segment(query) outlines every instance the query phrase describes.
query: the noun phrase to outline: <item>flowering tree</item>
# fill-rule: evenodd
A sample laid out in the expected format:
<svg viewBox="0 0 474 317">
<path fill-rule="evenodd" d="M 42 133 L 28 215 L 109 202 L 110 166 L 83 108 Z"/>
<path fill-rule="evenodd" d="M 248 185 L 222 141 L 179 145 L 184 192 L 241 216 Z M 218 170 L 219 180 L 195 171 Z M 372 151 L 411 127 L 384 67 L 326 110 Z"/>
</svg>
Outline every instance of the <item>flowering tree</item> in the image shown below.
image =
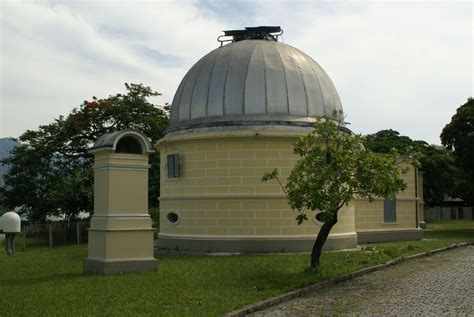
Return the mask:
<svg viewBox="0 0 474 317">
<path fill-rule="evenodd" d="M 395 150 L 386 155 L 375 154 L 363 146 L 364 138 L 360 135 L 352 134 L 341 129 L 336 112 L 332 118 L 322 118 L 317 121 L 313 131 L 307 135 L 300 138 L 294 145 L 294 153 L 300 156 L 287 180 L 287 184 L 283 186 L 276 169 L 267 173 L 262 177 L 262 181 L 277 179 L 287 195 L 291 208 L 298 212 L 296 218 L 299 224 L 308 219 L 305 211 L 324 211 L 323 222 L 312 249 L 311 256 L 311 268 L 315 269 L 319 265 L 322 248 L 331 230 L 338 220 L 338 212 L 343 206 L 348 204 L 354 196 L 364 197 L 371 201 L 377 196 L 382 197 L 393 196 L 396 192 L 405 189 L 406 185 L 400 177 L 408 169 L 400 169 L 398 165 L 399 157 Z"/>
<path fill-rule="evenodd" d="M 28 130 L 18 138 L 21 144 L 12 151 L 12 156 L 2 162 L 9 165 L 9 172 L 5 176 L 5 202 L 9 207 L 23 206 L 31 219 L 43 219 L 48 214 L 64 213 L 68 217 L 73 218 L 81 211 L 92 211 L 92 192 L 93 176 L 92 169 L 93 157 L 86 151 L 100 135 L 128 128 L 140 130 L 154 142 L 161 138 L 168 125 L 168 107 L 159 107 L 149 102 L 147 98 L 160 95 L 149 87 L 138 84 L 125 84 L 128 94 L 118 94 L 102 99 L 93 98 L 89 101 L 85 101 L 66 116 L 60 116 L 50 124 L 40 126 L 38 130 Z M 152 167 L 149 174 L 150 206 L 156 206 L 159 189 L 159 156 L 153 153 L 150 157 Z"/>
</svg>

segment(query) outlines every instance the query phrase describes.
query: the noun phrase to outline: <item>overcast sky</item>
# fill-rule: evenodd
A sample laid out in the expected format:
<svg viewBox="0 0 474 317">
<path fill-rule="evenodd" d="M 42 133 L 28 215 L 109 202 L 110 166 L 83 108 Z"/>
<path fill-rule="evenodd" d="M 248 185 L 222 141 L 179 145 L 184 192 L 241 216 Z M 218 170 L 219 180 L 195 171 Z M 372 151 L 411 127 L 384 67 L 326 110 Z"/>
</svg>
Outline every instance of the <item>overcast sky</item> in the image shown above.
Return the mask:
<svg viewBox="0 0 474 317">
<path fill-rule="evenodd" d="M 187 70 L 202 56 L 219 45 L 216 39 L 223 30 L 262 25 L 280 25 L 284 30 L 283 42 L 295 46 L 315 59 L 331 77 L 340 96 L 351 130 L 365 134 L 388 128 L 394 129 L 405 135 L 440 145 L 439 134 L 456 110 L 473 92 L 473 1 L 419 2 L 312 1 L 302 2 L 294 1 L 143 1 L 139 2 L 111 1 L 94 2 L 70 1 L 1 2 L 1 30 L 0 137 L 17 137 L 25 131 L 51 122 L 61 114 L 67 114 L 84 100 L 124 92 L 124 82 L 147 84 L 164 95 L 153 100 L 157 104 L 171 103 L 174 93 Z"/>
</svg>

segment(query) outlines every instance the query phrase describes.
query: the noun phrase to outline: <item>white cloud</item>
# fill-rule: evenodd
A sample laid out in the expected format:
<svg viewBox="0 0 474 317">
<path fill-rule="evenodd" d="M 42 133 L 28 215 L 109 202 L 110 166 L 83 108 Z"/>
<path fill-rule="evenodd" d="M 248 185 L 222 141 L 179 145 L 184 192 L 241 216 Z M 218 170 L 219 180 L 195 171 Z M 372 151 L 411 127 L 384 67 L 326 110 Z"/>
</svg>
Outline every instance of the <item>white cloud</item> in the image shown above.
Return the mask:
<svg viewBox="0 0 474 317">
<path fill-rule="evenodd" d="M 443 126 L 447 123 L 457 107 L 465 102 L 467 97 L 472 95 L 472 16 L 470 12 L 471 3 L 441 3 L 373 2 L 367 4 L 363 10 L 342 10 L 343 14 L 319 16 L 307 30 L 306 34 L 292 42 L 297 46 L 303 48 L 323 66 L 334 81 L 341 97 L 348 121 L 352 122 L 351 128 L 357 132 L 372 133 L 385 128 L 392 128 L 413 138 L 426 140 L 431 143 L 439 143 L 438 136 Z"/>
<path fill-rule="evenodd" d="M 38 125 L 51 122 L 53 117 L 67 113 L 83 100 L 95 95 L 99 97 L 123 91 L 123 82 L 142 82 L 163 93 L 156 103 L 172 102 L 174 92 L 185 73 L 201 56 L 218 46 L 216 39 L 222 30 L 255 25 L 280 25 L 285 29 L 284 42 L 299 48 L 314 58 L 328 73 L 335 83 L 352 129 L 357 132 L 372 133 L 385 128 L 393 128 L 413 138 L 439 144 L 438 135 L 456 109 L 472 94 L 472 42 L 472 2 L 268 2 L 169 1 L 149 2 L 72 2 L 2 2 L 1 15 L 1 136 L 17 136 L 27 129 L 35 129 Z"/>
<path fill-rule="evenodd" d="M 2 136 L 18 136 L 27 129 L 35 129 L 40 124 L 47 124 L 60 114 L 66 114 L 75 106 L 94 95 L 99 97 L 123 91 L 123 82 L 142 82 L 163 93 L 155 102 L 160 103 L 171 102 L 176 88 L 181 78 L 190 66 L 210 48 L 202 42 L 192 42 L 201 29 L 211 30 L 220 29 L 211 19 L 199 16 L 197 9 L 190 5 L 184 8 L 172 3 L 135 5 L 131 3 L 119 3 L 114 6 L 90 3 L 55 4 L 39 3 L 2 3 L 2 44 L 1 121 L 0 132 Z M 181 25 L 196 22 L 196 28 L 185 31 Z M 173 32 L 173 18 L 179 27 L 179 32 Z M 182 64 L 169 62 L 177 58 Z M 214 35 L 211 44 L 217 46 Z M 155 54 L 159 59 L 154 60 L 150 54 Z"/>
</svg>

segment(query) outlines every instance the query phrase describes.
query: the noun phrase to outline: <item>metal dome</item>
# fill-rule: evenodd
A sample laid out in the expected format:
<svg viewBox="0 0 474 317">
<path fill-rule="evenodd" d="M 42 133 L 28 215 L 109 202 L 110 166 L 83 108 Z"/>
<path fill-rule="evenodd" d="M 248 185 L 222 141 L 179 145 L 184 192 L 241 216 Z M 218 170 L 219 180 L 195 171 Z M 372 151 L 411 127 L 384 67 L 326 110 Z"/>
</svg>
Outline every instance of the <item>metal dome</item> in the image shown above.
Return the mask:
<svg viewBox="0 0 474 317">
<path fill-rule="evenodd" d="M 318 116 L 331 115 L 334 110 L 342 110 L 340 99 L 332 82 L 323 69 L 310 57 L 294 47 L 275 41 L 251 39 L 234 42 L 213 50 L 198 61 L 187 73 L 178 88 L 172 103 L 169 132 L 183 129 L 219 126 L 260 125 L 295 125 L 300 126 L 311 125 Z"/>
<path fill-rule="evenodd" d="M 17 213 L 13 212 L 7 212 L 0 217 L 0 230 L 1 230 L 5 233 L 20 233 L 21 231 L 21 219 L 19 215 Z"/>
</svg>

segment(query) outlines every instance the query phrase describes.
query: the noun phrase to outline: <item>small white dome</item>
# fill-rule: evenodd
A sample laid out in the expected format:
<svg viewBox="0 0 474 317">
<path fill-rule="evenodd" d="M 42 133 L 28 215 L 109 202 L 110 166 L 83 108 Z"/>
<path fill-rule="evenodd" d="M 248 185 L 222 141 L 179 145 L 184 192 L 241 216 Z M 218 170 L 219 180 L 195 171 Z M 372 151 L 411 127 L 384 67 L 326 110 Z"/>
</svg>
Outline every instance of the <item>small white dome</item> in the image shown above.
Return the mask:
<svg viewBox="0 0 474 317">
<path fill-rule="evenodd" d="M 5 233 L 20 233 L 21 231 L 21 219 L 19 215 L 17 213 L 13 212 L 7 212 L 1 217 L 0 218 L 0 229 Z"/>
<path fill-rule="evenodd" d="M 248 125 L 312 125 L 317 117 L 331 116 L 334 110 L 342 111 L 341 102 L 332 81 L 322 68 L 309 56 L 297 49 L 286 44 L 269 40 L 252 39 L 230 43 L 212 51 L 199 60 L 187 73 L 178 88 L 171 107 L 170 127 L 167 132 L 184 129 L 217 126 Z"/>
</svg>

